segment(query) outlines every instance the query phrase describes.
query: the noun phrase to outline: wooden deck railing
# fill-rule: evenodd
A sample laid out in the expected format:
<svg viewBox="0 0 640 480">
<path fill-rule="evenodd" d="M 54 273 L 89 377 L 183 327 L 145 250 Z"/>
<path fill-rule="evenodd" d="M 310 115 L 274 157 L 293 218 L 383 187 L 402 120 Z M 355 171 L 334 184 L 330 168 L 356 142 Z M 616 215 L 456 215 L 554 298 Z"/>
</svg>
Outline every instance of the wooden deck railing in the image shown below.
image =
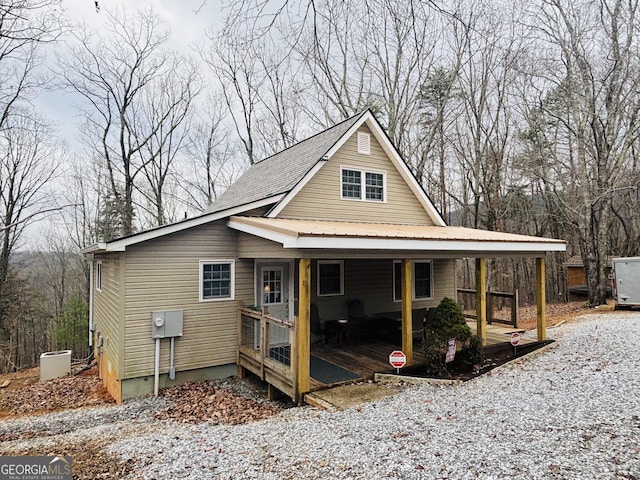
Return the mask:
<svg viewBox="0 0 640 480">
<path fill-rule="evenodd" d="M 298 395 L 296 374 L 297 370 L 296 360 L 297 362 L 295 320 L 293 324 L 260 311 L 239 307 L 238 336 L 239 341 L 237 362 L 239 366 L 252 372 L 261 379 L 290 397 L 295 401 Z"/>
<path fill-rule="evenodd" d="M 518 291 L 516 288 L 513 293 L 505 292 L 496 292 L 488 291 L 486 295 L 487 300 L 486 313 L 487 323 L 490 324 L 494 322 L 507 324 L 517 328 L 518 316 Z M 511 299 L 510 304 L 511 310 L 510 319 L 494 318 L 494 298 L 507 298 Z M 467 295 L 473 294 L 475 299 L 476 289 L 464 289 L 460 288 L 456 290 L 460 298 L 460 294 Z M 475 319 L 477 315 L 473 314 L 465 314 L 466 317 Z M 465 302 L 461 302 L 463 306 L 463 311 L 465 308 Z"/>
</svg>

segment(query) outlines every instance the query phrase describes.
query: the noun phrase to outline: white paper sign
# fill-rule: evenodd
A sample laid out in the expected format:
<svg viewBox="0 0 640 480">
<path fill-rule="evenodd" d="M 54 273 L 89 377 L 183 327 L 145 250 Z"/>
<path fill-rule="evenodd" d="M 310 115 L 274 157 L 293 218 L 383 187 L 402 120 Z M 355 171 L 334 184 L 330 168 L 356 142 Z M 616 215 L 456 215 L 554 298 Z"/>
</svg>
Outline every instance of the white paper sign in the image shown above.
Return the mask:
<svg viewBox="0 0 640 480">
<path fill-rule="evenodd" d="M 445 358 L 445 363 L 448 363 L 453 361 L 455 357 L 456 351 L 456 340 L 454 339 L 449 339 L 447 343 L 447 350 Z"/>
</svg>

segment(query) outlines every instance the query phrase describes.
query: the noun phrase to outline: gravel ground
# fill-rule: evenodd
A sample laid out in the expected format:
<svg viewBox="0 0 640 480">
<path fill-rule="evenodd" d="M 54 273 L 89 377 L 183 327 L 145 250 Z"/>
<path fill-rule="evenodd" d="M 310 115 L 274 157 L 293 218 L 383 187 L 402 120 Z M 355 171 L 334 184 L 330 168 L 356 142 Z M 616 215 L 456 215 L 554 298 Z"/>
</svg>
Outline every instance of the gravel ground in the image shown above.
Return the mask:
<svg viewBox="0 0 640 480">
<path fill-rule="evenodd" d="M 123 429 L 107 451 L 133 466 L 129 478 L 162 479 L 166 478 L 273 479 L 505 479 L 640 479 L 640 351 L 635 344 L 640 335 L 640 313 L 592 314 L 548 332 L 557 341 L 555 348 L 495 370 L 480 378 L 455 386 L 426 385 L 408 388 L 395 396 L 333 414 L 310 407 L 288 409 L 268 420 L 235 426 L 207 424 L 184 425 L 166 421 L 148 421 L 148 411 L 158 399 L 148 399 L 109 409 L 123 416 L 111 423 L 101 416 L 102 409 L 91 409 L 86 429 L 72 431 L 63 437 L 104 434 L 90 425 L 97 420 L 103 424 L 102 429 L 118 428 Z M 68 412 L 0 423 L 0 434 L 25 430 L 51 418 L 65 426 L 84 413 Z M 55 442 L 55 437 L 7 442 L 4 448 L 27 442 Z"/>
</svg>

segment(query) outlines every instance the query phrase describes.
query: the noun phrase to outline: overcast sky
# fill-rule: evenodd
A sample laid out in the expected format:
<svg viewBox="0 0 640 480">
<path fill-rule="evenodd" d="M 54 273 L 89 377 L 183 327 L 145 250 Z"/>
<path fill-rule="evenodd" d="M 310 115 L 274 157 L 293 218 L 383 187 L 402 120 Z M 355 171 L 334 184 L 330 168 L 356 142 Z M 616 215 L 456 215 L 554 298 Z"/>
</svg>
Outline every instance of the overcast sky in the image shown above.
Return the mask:
<svg viewBox="0 0 640 480">
<path fill-rule="evenodd" d="M 68 19 L 78 25 L 84 23 L 98 31 L 102 29 L 106 21 L 105 9 L 125 8 L 131 12 L 150 7 L 161 17 L 165 28 L 171 31 L 171 48 L 181 51 L 192 51 L 195 45 L 206 40 L 205 31 L 212 27 L 216 29 L 220 28 L 223 16 L 222 0 L 141 0 L 129 0 L 125 1 L 99 0 L 100 11 L 96 11 L 95 0 L 62 0 Z M 41 114 L 55 124 L 62 138 L 74 149 L 79 146 L 76 137 L 79 123 L 74 105 L 78 98 L 69 93 L 57 90 L 43 92 L 36 101 Z M 50 62 L 55 61 L 55 57 L 52 53 L 46 60 Z M 55 47 L 63 50 L 65 45 L 61 42 Z"/>
<path fill-rule="evenodd" d="M 107 0 L 99 0 L 100 11 L 96 11 L 95 0 L 63 0 L 63 7 L 69 20 L 77 25 L 84 23 L 99 32 L 106 20 L 105 9 L 125 8 L 132 13 L 138 10 L 150 7 L 161 17 L 164 27 L 171 31 L 171 48 L 184 52 L 189 51 L 195 54 L 194 47 L 197 43 L 206 41 L 205 32 L 211 28 L 217 29 L 222 26 L 224 0 L 147 0 L 129 0 L 125 1 Z M 41 93 L 35 101 L 39 113 L 54 125 L 59 135 L 75 154 L 82 155 L 83 147 L 77 138 L 80 124 L 78 113 L 75 107 L 80 98 L 68 92 L 50 89 Z M 52 215 L 28 226 L 22 239 L 22 249 L 36 249 L 43 246 L 44 239 L 43 232 L 52 226 L 50 220 L 56 220 Z M 46 62 L 53 67 L 55 60 L 55 52 L 51 50 L 46 53 Z M 64 42 L 58 42 L 53 48 L 59 49 L 58 53 L 64 53 Z M 60 178 L 61 185 L 53 188 L 64 188 L 64 178 Z"/>
</svg>

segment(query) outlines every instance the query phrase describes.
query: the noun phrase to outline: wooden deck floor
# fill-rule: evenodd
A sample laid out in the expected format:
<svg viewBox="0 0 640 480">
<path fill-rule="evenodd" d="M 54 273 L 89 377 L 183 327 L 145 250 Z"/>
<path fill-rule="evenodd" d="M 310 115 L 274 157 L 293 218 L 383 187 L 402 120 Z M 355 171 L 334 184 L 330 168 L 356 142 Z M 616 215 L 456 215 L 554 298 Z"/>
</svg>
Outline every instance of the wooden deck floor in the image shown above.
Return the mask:
<svg viewBox="0 0 640 480">
<path fill-rule="evenodd" d="M 311 354 L 333 363 L 360 375 L 364 379 L 373 379 L 374 372 L 390 371 L 391 367 L 388 361 L 389 355 L 392 351 L 400 349 L 399 345 L 379 341 L 373 342 L 343 345 L 340 349 L 334 345 L 329 345 L 321 344 L 312 346 Z M 420 343 L 414 344 L 414 362 L 419 362 L 422 356 L 420 352 Z M 311 383 L 312 389 L 321 388 L 324 384 L 312 378 Z"/>
<path fill-rule="evenodd" d="M 372 379 L 375 372 L 390 371 L 391 367 L 388 361 L 389 355 L 392 351 L 401 349 L 401 345 L 390 342 L 377 341 L 375 342 L 364 342 L 356 344 L 346 344 L 338 347 L 334 344 L 317 344 L 311 346 L 311 354 L 359 374 L 364 379 Z M 510 341 L 510 334 L 514 332 L 522 332 L 522 330 L 495 323 L 487 326 L 487 345 Z M 420 363 L 424 358 L 421 353 L 421 340 L 414 340 L 414 363 Z M 316 390 L 320 388 L 327 388 L 325 384 L 311 377 L 311 389 Z M 476 322 L 467 322 L 473 334 L 476 334 Z M 521 339 L 522 344 L 530 342 L 529 340 Z"/>
</svg>

